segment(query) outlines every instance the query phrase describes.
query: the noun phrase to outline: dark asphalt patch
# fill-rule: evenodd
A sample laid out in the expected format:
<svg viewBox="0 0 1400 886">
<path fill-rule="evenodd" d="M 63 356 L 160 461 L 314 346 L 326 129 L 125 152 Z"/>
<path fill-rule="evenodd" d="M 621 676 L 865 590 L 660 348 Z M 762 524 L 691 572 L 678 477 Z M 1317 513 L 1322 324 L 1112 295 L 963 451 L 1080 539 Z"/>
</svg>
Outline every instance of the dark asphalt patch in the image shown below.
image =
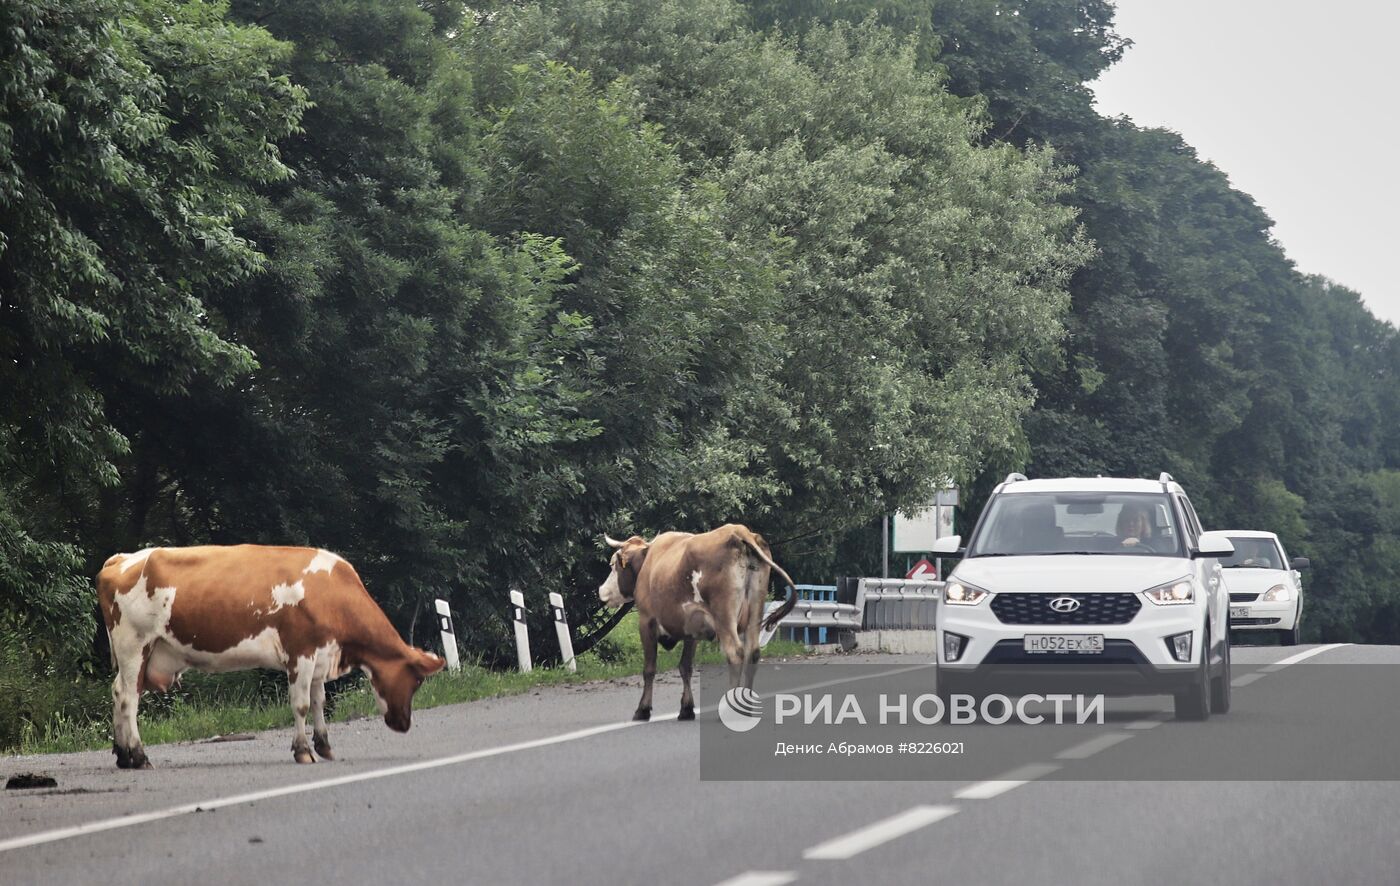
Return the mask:
<svg viewBox="0 0 1400 886">
<path fill-rule="evenodd" d="M 49 776 L 30 773 L 15 774 L 8 779 L 5 786 L 6 790 L 19 790 L 49 788 L 57 788 L 57 781 Z"/>
</svg>

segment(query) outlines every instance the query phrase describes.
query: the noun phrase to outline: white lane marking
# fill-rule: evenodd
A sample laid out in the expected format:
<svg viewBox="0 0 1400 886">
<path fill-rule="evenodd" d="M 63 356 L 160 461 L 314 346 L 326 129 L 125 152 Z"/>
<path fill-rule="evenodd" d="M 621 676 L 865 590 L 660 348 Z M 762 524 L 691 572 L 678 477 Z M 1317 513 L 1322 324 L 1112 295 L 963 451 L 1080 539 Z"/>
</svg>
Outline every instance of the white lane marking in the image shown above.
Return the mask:
<svg viewBox="0 0 1400 886">
<path fill-rule="evenodd" d="M 0 853 L 104 831 L 128 827 L 193 813 L 340 786 L 347 784 L 438 768 L 519 751 L 557 744 L 642 725 L 645 721 L 626 721 L 579 730 L 550 737 L 345 776 L 234 796 L 192 803 L 151 812 L 134 814 L 21 836 L 0 841 Z M 802 691 L 931 667 L 931 662 L 795 688 L 791 691 Z M 650 723 L 677 719 L 678 712 L 652 716 Z M 715 706 L 696 708 L 698 712 L 714 711 Z"/>
<path fill-rule="evenodd" d="M 905 666 L 864 675 L 836 679 L 804 685 L 781 690 L 786 693 L 808 692 L 814 690 L 847 683 L 873 679 L 878 677 L 895 675 L 915 671 L 936 668 L 936 663 L 924 663 L 916 665 Z M 760 693 L 761 698 L 771 698 L 773 693 Z"/>
<path fill-rule="evenodd" d="M 1246 686 L 1262 678 L 1265 674 L 1258 672 L 1247 674 L 1232 679 L 1231 683 L 1232 687 L 1241 687 Z"/>
<path fill-rule="evenodd" d="M 919 805 L 896 815 L 809 848 L 803 853 L 804 858 L 822 860 L 844 860 L 953 815 L 958 811 L 955 807 Z"/>
<path fill-rule="evenodd" d="M 1349 643 L 1334 643 L 1319 646 L 1293 655 L 1267 666 L 1263 670 L 1270 672 L 1298 663 L 1319 654 L 1338 648 L 1353 645 Z"/>
<path fill-rule="evenodd" d="M 1124 728 L 1134 730 L 1148 730 L 1156 727 L 1174 716 L 1172 711 L 1167 710 L 1160 710 L 1139 720 L 1136 720 L 1125 724 Z"/>
<path fill-rule="evenodd" d="M 1035 763 L 1016 768 L 1003 774 L 997 778 L 973 784 L 955 791 L 954 799 L 991 799 L 1060 769 L 1059 765 Z"/>
<path fill-rule="evenodd" d="M 578 730 L 554 736 L 360 773 L 191 803 L 152 812 L 135 814 L 31 834 L 0 841 L 0 852 L 59 841 L 64 839 L 152 822 L 202 811 L 208 811 L 237 805 L 449 766 L 510 753 L 553 745 L 643 725 L 635 720 Z M 653 717 L 651 722 L 674 720 L 677 712 Z"/>
<path fill-rule="evenodd" d="M 797 873 L 790 871 L 749 871 L 726 880 L 716 886 L 783 886 L 797 879 Z"/>
<path fill-rule="evenodd" d="M 1130 733 L 1117 732 L 1101 735 L 1058 753 L 1056 757 L 1060 759 L 1083 759 L 1133 737 Z"/>
</svg>

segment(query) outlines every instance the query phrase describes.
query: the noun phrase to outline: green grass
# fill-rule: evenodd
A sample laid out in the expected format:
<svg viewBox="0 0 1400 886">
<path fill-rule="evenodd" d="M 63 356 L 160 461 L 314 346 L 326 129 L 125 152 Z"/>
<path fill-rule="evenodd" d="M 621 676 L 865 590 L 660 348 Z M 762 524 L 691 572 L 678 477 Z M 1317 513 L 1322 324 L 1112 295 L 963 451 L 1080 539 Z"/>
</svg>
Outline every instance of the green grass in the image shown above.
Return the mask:
<svg viewBox="0 0 1400 886">
<path fill-rule="evenodd" d="M 252 680 L 246 675 L 213 676 L 189 674 L 182 680 L 197 690 L 163 697 L 148 692 L 143 699 L 140 726 L 143 741 L 150 745 L 290 727 L 294 721 L 283 690 L 279 695 L 265 691 L 273 675 Z M 538 668 L 529 673 L 490 670 L 475 663 L 465 663 L 457 673 L 442 672 L 428 679 L 414 698 L 415 710 L 524 693 L 536 687 L 598 680 L 640 674 L 643 663 L 636 613 L 630 613 L 591 651 L 579 657 L 577 674 L 560 667 Z M 22 730 L 18 753 L 33 754 L 105 749 L 111 746 L 110 719 L 105 715 L 84 720 L 57 715 L 41 728 L 27 722 Z M 377 706 L 366 682 L 360 678 L 357 684 L 334 695 L 329 704 L 328 720 L 342 722 L 361 717 L 378 717 Z M 805 645 L 774 638 L 764 650 L 765 659 L 799 656 L 807 652 Z M 715 643 L 702 643 L 697 651 L 696 664 L 723 664 L 723 656 Z M 658 654 L 659 673 L 678 668 L 680 647 Z"/>
</svg>

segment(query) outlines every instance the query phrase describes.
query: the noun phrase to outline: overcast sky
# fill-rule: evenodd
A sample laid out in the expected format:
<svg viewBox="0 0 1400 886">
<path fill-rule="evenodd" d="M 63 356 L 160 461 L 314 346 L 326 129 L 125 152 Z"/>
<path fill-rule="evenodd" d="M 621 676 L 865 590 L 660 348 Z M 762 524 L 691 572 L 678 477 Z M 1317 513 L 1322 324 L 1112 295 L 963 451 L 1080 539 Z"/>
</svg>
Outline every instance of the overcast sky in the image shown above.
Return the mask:
<svg viewBox="0 0 1400 886">
<path fill-rule="evenodd" d="M 1328 276 L 1361 293 L 1373 313 L 1400 325 L 1400 250 L 1394 218 L 1400 203 L 1400 98 L 1396 90 L 1400 5 L 1388 0 L 1334 0 L 1328 3 L 1305 3 L 1294 0 L 1117 0 L 1117 31 L 1135 42 L 1122 60 L 1094 84 L 1101 113 L 1130 116 L 1138 125 L 1166 127 L 1181 133 L 1201 154 L 1228 174 L 1233 186 L 1253 196 L 1275 221 L 1274 233 L 1301 271 Z"/>
</svg>

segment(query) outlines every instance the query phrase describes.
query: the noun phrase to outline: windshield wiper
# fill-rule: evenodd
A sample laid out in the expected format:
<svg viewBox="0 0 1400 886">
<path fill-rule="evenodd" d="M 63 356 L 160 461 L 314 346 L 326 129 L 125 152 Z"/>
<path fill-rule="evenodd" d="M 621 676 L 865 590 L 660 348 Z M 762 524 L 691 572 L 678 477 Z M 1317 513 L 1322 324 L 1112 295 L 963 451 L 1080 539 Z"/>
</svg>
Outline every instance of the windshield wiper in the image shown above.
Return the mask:
<svg viewBox="0 0 1400 886">
<path fill-rule="evenodd" d="M 1098 551 L 1089 551 L 1077 550 L 1075 551 L 1038 552 L 1033 556 L 1053 556 L 1076 555 L 1112 555 L 1124 552 Z"/>
<path fill-rule="evenodd" d="M 995 552 L 977 553 L 969 558 L 1019 556 L 1052 556 L 1075 555 L 1110 555 L 1122 552 L 1097 551 L 1021 551 L 1017 552 Z"/>
</svg>

